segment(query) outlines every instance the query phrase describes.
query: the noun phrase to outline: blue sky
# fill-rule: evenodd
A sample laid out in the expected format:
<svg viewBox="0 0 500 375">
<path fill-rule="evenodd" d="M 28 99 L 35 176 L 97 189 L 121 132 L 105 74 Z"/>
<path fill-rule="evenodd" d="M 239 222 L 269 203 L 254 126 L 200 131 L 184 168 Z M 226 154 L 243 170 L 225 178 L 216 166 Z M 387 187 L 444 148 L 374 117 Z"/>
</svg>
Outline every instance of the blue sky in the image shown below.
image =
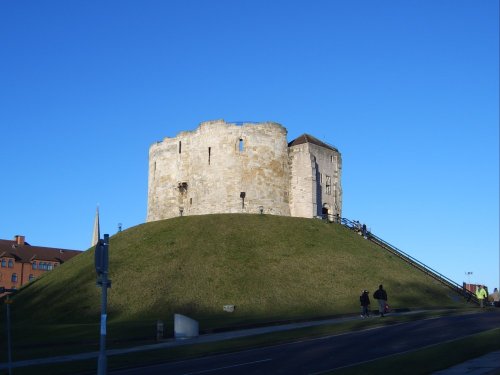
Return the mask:
<svg viewBox="0 0 500 375">
<path fill-rule="evenodd" d="M 275 121 L 287 127 L 289 140 L 307 132 L 338 147 L 343 157 L 344 217 L 365 222 L 374 233 L 457 282 L 468 281 L 467 272 L 473 272 L 470 282 L 486 284 L 491 290 L 499 284 L 499 6 L 497 0 L 341 1 L 219 1 L 5 1 L 0 3 L 0 123 L 1 129 L 0 166 L 2 171 L 0 238 L 8 239 L 22 233 L 32 245 L 84 249 L 90 246 L 95 208 L 100 205 L 102 232 L 114 234 L 120 221 L 125 229 L 146 221 L 148 149 L 153 142 L 197 127 L 200 122 L 221 118 L 230 121 Z"/>
</svg>

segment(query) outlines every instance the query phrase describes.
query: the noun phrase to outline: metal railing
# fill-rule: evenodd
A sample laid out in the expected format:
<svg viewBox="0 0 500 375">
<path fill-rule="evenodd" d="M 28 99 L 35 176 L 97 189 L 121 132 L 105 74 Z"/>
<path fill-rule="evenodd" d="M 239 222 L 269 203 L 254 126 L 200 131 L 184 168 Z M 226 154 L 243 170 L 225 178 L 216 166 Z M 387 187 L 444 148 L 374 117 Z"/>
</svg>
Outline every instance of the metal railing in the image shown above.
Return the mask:
<svg viewBox="0 0 500 375">
<path fill-rule="evenodd" d="M 367 239 L 395 255 L 409 264 L 423 272 L 460 295 L 467 299 L 467 302 L 472 302 L 476 304 L 480 304 L 475 294 L 454 281 L 435 270 L 408 254 L 394 246 L 370 232 L 366 232 L 366 237 Z M 362 232 L 361 223 L 352 221 L 346 218 L 341 218 L 341 224 L 350 229 Z"/>
</svg>

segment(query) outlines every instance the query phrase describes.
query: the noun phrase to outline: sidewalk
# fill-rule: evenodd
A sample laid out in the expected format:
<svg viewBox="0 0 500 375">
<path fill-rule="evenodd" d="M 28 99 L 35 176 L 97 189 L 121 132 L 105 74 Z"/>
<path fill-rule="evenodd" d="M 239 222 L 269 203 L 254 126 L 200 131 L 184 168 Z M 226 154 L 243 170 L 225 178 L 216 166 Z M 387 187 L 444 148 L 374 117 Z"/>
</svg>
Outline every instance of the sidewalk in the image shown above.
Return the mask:
<svg viewBox="0 0 500 375">
<path fill-rule="evenodd" d="M 196 338 L 179 340 L 171 339 L 154 344 L 118 349 L 110 349 L 106 350 L 107 356 L 119 355 L 131 353 L 176 347 L 208 343 L 253 336 L 263 334 L 317 326 L 331 324 L 348 322 L 361 319 L 358 315 L 346 317 L 279 325 L 216 333 L 203 334 Z M 488 374 L 495 370 L 500 374 L 500 352 L 494 352 L 480 358 L 472 360 L 445 370 L 435 373 L 441 375 L 472 374 L 474 375 Z M 97 359 L 99 355 L 99 351 L 91 352 L 60 356 L 12 362 L 11 368 L 18 368 L 22 367 L 82 360 Z M 393 313 L 390 315 L 409 315 L 419 313 L 425 310 L 414 310 L 405 312 Z M 9 368 L 9 363 L 0 363 L 0 370 Z M 471 372 L 473 371 L 483 371 L 481 372 Z"/>
<path fill-rule="evenodd" d="M 221 341 L 238 338 L 248 337 L 263 334 L 324 325 L 328 324 L 341 323 L 360 319 L 359 315 L 341 318 L 337 318 L 322 320 L 262 327 L 233 331 L 205 334 L 201 335 L 196 338 L 179 340 L 171 339 L 159 343 L 134 347 L 118 349 L 110 349 L 106 350 L 107 356 L 111 356 L 145 351 L 191 345 L 201 344 Z M 98 358 L 99 353 L 98 351 L 61 356 L 28 360 L 18 361 L 12 363 L 12 368 L 55 363 L 59 363 L 78 360 L 84 360 Z M 414 311 L 400 313 L 397 315 L 404 315 L 417 313 L 423 310 L 416 310 Z M 0 363 L 0 370 L 8 368 L 8 363 Z"/>
<path fill-rule="evenodd" d="M 481 357 L 470 360 L 463 363 L 438 372 L 435 372 L 434 375 L 455 375 L 464 374 L 477 375 L 496 374 L 500 374 L 500 351 L 496 351 L 488 354 Z"/>
</svg>

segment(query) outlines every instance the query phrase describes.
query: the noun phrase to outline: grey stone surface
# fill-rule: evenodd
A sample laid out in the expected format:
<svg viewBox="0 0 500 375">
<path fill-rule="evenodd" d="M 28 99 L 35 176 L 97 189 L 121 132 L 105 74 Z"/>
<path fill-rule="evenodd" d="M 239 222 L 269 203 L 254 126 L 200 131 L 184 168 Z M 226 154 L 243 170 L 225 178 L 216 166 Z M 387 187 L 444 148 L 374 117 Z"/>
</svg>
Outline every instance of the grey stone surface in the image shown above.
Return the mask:
<svg viewBox="0 0 500 375">
<path fill-rule="evenodd" d="M 282 125 L 273 122 L 234 124 L 216 120 L 201 123 L 197 129 L 180 133 L 174 138 L 167 138 L 152 145 L 149 152 L 149 173 L 147 222 L 180 216 L 220 213 L 262 213 L 287 216 L 315 217 L 327 212 L 331 218 L 337 215 L 341 216 L 342 203 L 341 176 L 341 157 L 338 151 L 311 143 L 305 143 L 289 147 L 287 141 L 287 131 Z"/>
</svg>

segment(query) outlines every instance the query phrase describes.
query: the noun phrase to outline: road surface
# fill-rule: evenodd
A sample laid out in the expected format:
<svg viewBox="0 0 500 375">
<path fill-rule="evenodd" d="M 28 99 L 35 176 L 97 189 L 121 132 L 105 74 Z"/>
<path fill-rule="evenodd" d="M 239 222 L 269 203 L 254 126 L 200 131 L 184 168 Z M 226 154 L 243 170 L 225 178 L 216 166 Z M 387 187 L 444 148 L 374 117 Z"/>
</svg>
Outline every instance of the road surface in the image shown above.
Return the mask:
<svg viewBox="0 0 500 375">
<path fill-rule="evenodd" d="M 316 374 L 388 356 L 413 350 L 463 337 L 500 326 L 500 312 L 485 312 L 483 313 L 436 318 L 405 323 L 314 339 L 307 339 L 291 343 L 221 355 L 216 355 L 195 359 L 111 372 L 114 375 L 137 375 L 142 374 L 155 375 L 166 374 L 173 375 L 218 374 Z M 370 319 L 384 319 L 376 316 Z"/>
</svg>

